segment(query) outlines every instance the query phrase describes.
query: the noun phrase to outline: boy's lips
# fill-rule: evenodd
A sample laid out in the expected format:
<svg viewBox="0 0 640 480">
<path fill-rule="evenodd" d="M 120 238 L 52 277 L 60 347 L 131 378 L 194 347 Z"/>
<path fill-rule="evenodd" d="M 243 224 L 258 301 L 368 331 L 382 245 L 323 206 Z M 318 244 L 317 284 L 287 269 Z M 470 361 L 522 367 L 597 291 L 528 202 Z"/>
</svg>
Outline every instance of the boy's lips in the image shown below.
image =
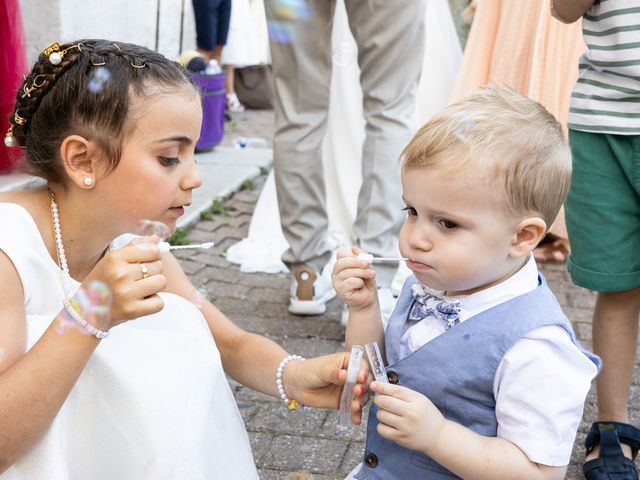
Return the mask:
<svg viewBox="0 0 640 480">
<path fill-rule="evenodd" d="M 410 259 L 406 261 L 406 263 L 407 267 L 412 270 L 418 270 L 422 271 L 431 270 L 432 268 L 431 266 L 411 259 Z"/>
</svg>

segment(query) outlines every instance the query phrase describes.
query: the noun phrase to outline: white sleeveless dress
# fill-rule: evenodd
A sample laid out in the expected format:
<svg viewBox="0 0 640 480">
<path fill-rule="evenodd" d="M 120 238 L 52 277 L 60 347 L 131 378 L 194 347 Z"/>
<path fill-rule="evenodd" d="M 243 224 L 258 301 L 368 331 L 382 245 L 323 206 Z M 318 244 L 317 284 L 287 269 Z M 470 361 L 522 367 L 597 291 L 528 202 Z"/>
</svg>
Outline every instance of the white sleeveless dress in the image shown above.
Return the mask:
<svg viewBox="0 0 640 480">
<path fill-rule="evenodd" d="M 33 449 L 0 476 L 0 480 L 139 480 L 144 479 L 233 480 L 258 480 L 246 430 L 223 370 L 218 350 L 206 323 L 197 307 L 177 295 L 161 294 L 166 306 L 161 312 L 119 325 L 99 345 L 49 429 Z M 47 251 L 34 221 L 26 209 L 14 204 L 0 203 L 0 248 L 13 262 L 21 278 L 24 290 L 27 327 L 27 349 L 31 348 L 61 309 L 63 293 L 60 270 Z"/>
</svg>

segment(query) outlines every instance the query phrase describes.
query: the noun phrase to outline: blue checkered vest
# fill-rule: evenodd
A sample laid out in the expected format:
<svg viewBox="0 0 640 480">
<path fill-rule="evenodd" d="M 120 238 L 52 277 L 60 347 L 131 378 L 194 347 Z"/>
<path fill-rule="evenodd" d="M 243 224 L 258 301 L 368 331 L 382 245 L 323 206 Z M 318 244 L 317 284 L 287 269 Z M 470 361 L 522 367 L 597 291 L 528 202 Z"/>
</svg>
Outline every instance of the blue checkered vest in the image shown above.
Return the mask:
<svg viewBox="0 0 640 480">
<path fill-rule="evenodd" d="M 387 371 L 391 381 L 420 392 L 428 397 L 448 420 L 457 422 L 484 436 L 497 436 L 497 424 L 493 386 L 496 370 L 503 356 L 511 346 L 527 333 L 543 326 L 558 325 L 565 329 L 572 340 L 597 366 L 600 360 L 580 345 L 567 318 L 563 313 L 555 297 L 540 273 L 537 289 L 491 308 L 448 330 L 403 359 L 399 358 L 398 349 L 406 318 L 413 302 L 410 286 L 416 281 L 414 275 L 407 279 L 389 322 L 385 337 L 388 366 Z M 360 480 L 408 480 L 412 479 L 447 480 L 458 477 L 425 454 L 407 449 L 381 437 L 377 432 L 376 406 L 372 403 L 368 419 L 367 436 L 363 465 L 355 477 Z"/>
</svg>

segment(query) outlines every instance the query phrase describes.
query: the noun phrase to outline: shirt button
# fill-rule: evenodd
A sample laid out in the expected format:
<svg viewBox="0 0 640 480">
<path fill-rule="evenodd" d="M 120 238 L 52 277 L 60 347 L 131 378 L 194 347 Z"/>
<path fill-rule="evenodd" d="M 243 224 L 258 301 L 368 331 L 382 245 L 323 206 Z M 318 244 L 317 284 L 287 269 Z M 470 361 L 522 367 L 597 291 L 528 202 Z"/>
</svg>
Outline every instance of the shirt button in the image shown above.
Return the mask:
<svg viewBox="0 0 640 480">
<path fill-rule="evenodd" d="M 388 371 L 387 374 L 390 385 L 391 384 L 397 385 L 399 383 L 399 379 L 397 374 L 393 371 Z"/>
<path fill-rule="evenodd" d="M 376 455 L 372 453 L 367 453 L 364 458 L 364 461 L 367 466 L 371 468 L 375 468 L 378 464 L 378 459 Z"/>
</svg>

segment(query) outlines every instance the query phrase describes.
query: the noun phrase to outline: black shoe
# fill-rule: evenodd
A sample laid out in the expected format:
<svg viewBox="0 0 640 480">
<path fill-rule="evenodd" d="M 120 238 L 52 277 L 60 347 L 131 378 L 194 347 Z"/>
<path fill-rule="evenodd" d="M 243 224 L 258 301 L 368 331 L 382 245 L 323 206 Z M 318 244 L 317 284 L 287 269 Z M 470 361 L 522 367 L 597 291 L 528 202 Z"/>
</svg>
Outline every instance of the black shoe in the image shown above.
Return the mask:
<svg viewBox="0 0 640 480">
<path fill-rule="evenodd" d="M 638 474 L 633 461 L 625 457 L 621 448 L 621 443 L 631 446 L 633 458 L 640 448 L 640 430 L 630 425 L 618 422 L 594 422 L 585 440 L 585 446 L 587 450 L 587 454 L 592 451 L 595 446 L 599 444 L 600 448 L 598 458 L 585 462 L 583 466 L 583 472 L 587 480 L 638 480 Z"/>
</svg>

